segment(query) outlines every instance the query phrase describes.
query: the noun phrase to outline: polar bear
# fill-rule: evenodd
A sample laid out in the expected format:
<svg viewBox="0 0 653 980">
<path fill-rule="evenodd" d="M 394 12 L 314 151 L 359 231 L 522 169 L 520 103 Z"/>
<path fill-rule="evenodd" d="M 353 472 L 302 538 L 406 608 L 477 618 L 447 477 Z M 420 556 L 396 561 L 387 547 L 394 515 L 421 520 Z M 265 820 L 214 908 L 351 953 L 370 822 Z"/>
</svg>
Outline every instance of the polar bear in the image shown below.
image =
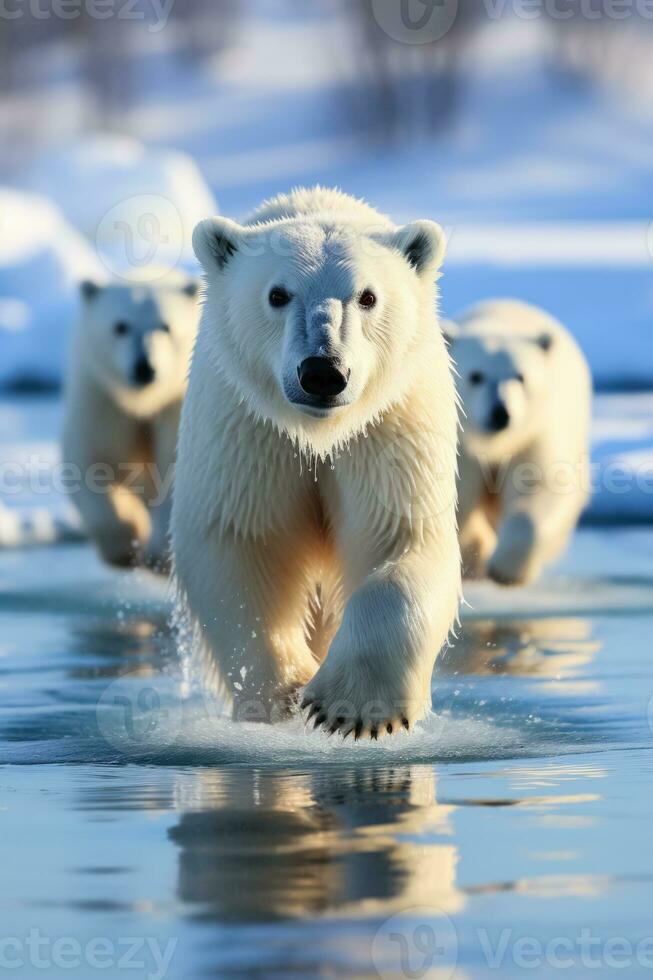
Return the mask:
<svg viewBox="0 0 653 980">
<path fill-rule="evenodd" d="M 464 574 L 473 577 L 484 572 L 500 584 L 519 584 L 535 579 L 545 563 L 557 557 L 565 546 L 589 497 L 589 430 L 592 388 L 589 368 L 576 342 L 564 327 L 541 309 L 511 299 L 479 303 L 446 327 L 459 377 L 458 387 L 464 409 L 459 480 L 459 522 Z"/>
<path fill-rule="evenodd" d="M 326 731 L 373 737 L 407 728 L 429 708 L 432 667 L 456 617 L 460 590 L 460 560 L 455 516 L 457 409 L 450 361 L 436 315 L 436 284 L 446 242 L 440 226 L 423 220 L 398 228 L 369 206 L 336 190 L 299 189 L 266 203 L 242 225 L 222 217 L 206 219 L 194 232 L 194 247 L 206 273 L 206 296 L 181 422 L 172 528 L 174 563 L 179 592 L 189 611 L 212 679 L 231 699 L 236 714 L 273 720 L 304 685 L 302 706 Z"/>
<path fill-rule="evenodd" d="M 73 334 L 66 379 L 63 442 L 66 488 L 79 511 L 85 528 L 106 562 L 122 568 L 143 562 L 164 569 L 166 564 L 174 458 L 181 403 L 185 391 L 190 356 L 199 321 L 198 282 L 179 272 L 167 273 L 150 286 L 123 281 L 102 285 L 88 280 L 81 285 L 81 314 Z"/>
</svg>

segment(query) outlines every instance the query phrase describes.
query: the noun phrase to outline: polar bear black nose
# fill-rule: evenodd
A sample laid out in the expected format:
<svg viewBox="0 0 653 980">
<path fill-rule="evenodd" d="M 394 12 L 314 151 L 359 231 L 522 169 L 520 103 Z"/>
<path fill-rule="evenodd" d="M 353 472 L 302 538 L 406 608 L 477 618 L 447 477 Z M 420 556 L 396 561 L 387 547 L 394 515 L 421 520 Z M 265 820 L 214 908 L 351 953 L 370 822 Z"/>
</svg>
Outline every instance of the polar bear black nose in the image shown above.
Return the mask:
<svg viewBox="0 0 653 980">
<path fill-rule="evenodd" d="M 309 357 L 298 366 L 298 377 L 301 388 L 308 394 L 320 398 L 334 397 L 343 392 L 347 386 L 349 377 L 344 375 L 333 359 L 326 357 Z"/>
<path fill-rule="evenodd" d="M 510 416 L 504 404 L 499 402 L 493 408 L 490 417 L 490 422 L 491 428 L 495 431 L 501 431 L 507 427 L 509 422 Z"/>
<path fill-rule="evenodd" d="M 150 383 L 154 380 L 155 372 L 149 360 L 145 356 L 141 356 L 135 363 L 133 371 L 133 378 L 135 383 L 139 385 L 145 385 Z"/>
</svg>

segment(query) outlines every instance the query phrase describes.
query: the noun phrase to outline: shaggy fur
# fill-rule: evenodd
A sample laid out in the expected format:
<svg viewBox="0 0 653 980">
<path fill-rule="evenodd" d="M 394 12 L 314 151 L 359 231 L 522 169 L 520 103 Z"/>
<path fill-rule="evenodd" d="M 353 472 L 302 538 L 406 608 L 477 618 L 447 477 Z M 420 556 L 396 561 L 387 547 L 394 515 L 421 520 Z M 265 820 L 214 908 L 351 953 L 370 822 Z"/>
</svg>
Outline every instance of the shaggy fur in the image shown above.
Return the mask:
<svg viewBox="0 0 653 980">
<path fill-rule="evenodd" d="M 589 426 L 591 406 L 591 379 L 586 361 L 570 334 L 544 311 L 520 302 L 507 300 L 482 303 L 462 315 L 456 324 L 448 325 L 464 411 L 459 484 L 459 525 L 465 575 L 472 577 L 485 573 L 501 584 L 518 584 L 535 579 L 546 562 L 553 560 L 564 549 L 589 495 Z M 492 414 L 499 404 L 505 408 L 504 427 L 493 432 Z"/>
<path fill-rule="evenodd" d="M 179 589 L 191 612 L 212 676 L 233 699 L 238 712 L 259 703 L 268 717 L 284 707 L 290 694 L 305 686 L 303 703 L 326 730 L 376 735 L 409 726 L 429 708 L 431 669 L 455 619 L 461 582 L 455 517 L 456 401 L 449 359 L 436 316 L 436 281 L 444 250 L 443 230 L 429 221 L 398 228 L 367 205 L 334 190 L 301 190 L 266 203 L 242 226 L 223 218 L 209 219 L 196 228 L 194 244 L 207 276 L 204 309 L 182 415 L 173 520 L 173 553 Z M 318 411 L 302 403 L 297 371 L 301 359 L 327 352 L 337 358 L 350 381 L 334 407 Z M 281 310 L 270 306 L 270 290 L 284 288 L 291 299 Z M 365 289 L 376 293 L 376 306 L 367 310 L 358 302 Z"/>
<path fill-rule="evenodd" d="M 190 356 L 199 321 L 198 284 L 179 274 L 168 274 L 151 286 L 123 283 L 100 286 L 89 282 L 82 284 L 82 310 L 73 337 L 66 380 L 63 458 L 67 466 L 67 488 L 82 517 L 84 526 L 105 561 L 120 568 L 144 561 L 163 570 L 168 562 L 168 539 L 174 459 L 181 404 L 185 392 Z M 139 361 L 146 360 L 154 376 L 145 384 L 134 375 Z"/>
</svg>

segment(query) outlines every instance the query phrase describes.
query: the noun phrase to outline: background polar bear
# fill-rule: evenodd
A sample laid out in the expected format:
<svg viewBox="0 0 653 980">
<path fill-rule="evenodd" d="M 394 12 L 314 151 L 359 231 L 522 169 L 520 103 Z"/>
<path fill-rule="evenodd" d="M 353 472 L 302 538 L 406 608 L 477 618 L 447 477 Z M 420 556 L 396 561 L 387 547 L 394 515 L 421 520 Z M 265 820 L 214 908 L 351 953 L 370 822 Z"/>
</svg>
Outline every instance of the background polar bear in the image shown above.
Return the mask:
<svg viewBox="0 0 653 980">
<path fill-rule="evenodd" d="M 86 529 L 108 563 L 124 567 L 142 560 L 164 567 L 167 559 L 172 476 L 181 402 L 185 390 L 189 361 L 199 319 L 198 283 L 179 273 L 168 273 L 150 286 L 126 282 L 101 286 L 89 281 L 82 284 L 82 311 L 73 335 L 66 381 L 63 456 L 68 466 L 67 488 L 82 517 Z"/>
<path fill-rule="evenodd" d="M 591 405 L 591 379 L 587 363 L 572 336 L 546 312 L 521 302 L 505 300 L 480 303 L 462 315 L 455 324 L 448 324 L 464 412 L 459 481 L 459 521 L 464 573 L 471 576 L 486 570 L 490 577 L 503 584 L 523 583 L 535 578 L 544 564 L 561 553 L 585 505 L 589 491 L 589 428 Z"/>
<path fill-rule="evenodd" d="M 193 244 L 206 272 L 206 299 L 182 415 L 173 516 L 173 551 L 180 592 L 188 604 L 214 677 L 242 709 L 261 704 L 268 718 L 297 688 L 307 685 L 303 704 L 326 730 L 373 736 L 408 726 L 430 706 L 430 680 L 434 661 L 454 621 L 460 592 L 460 567 L 455 515 L 456 399 L 449 358 L 436 320 L 436 278 L 443 254 L 443 230 L 430 221 L 399 228 L 368 206 L 338 191 L 302 189 L 264 204 L 243 227 L 225 218 L 208 219 L 197 227 Z"/>
</svg>

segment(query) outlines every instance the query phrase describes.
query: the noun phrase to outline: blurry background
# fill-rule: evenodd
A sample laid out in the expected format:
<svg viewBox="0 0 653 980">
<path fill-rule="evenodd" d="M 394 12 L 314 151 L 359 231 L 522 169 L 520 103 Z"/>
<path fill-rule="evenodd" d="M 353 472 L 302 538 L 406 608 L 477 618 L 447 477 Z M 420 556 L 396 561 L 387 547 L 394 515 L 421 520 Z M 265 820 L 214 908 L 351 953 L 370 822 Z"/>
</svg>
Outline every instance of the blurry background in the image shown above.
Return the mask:
<svg viewBox="0 0 653 980">
<path fill-rule="evenodd" d="M 451 242 L 442 285 L 444 314 L 451 316 L 478 298 L 508 294 L 538 303 L 559 317 L 579 338 L 593 370 L 598 391 L 613 393 L 597 401 L 594 453 L 600 473 L 611 466 L 630 474 L 629 492 L 597 492 L 591 512 L 598 519 L 653 517 L 652 387 L 653 233 L 651 229 L 653 158 L 653 3 L 645 0 L 304 0 L 2 0 L 0 7 L 0 384 L 15 390 L 58 386 L 79 277 L 119 275 L 125 267 L 147 278 L 150 264 L 195 266 L 188 242 L 196 219 L 214 210 L 240 218 L 263 198 L 298 183 L 336 184 L 403 221 L 430 216 L 446 226 Z"/>
</svg>

